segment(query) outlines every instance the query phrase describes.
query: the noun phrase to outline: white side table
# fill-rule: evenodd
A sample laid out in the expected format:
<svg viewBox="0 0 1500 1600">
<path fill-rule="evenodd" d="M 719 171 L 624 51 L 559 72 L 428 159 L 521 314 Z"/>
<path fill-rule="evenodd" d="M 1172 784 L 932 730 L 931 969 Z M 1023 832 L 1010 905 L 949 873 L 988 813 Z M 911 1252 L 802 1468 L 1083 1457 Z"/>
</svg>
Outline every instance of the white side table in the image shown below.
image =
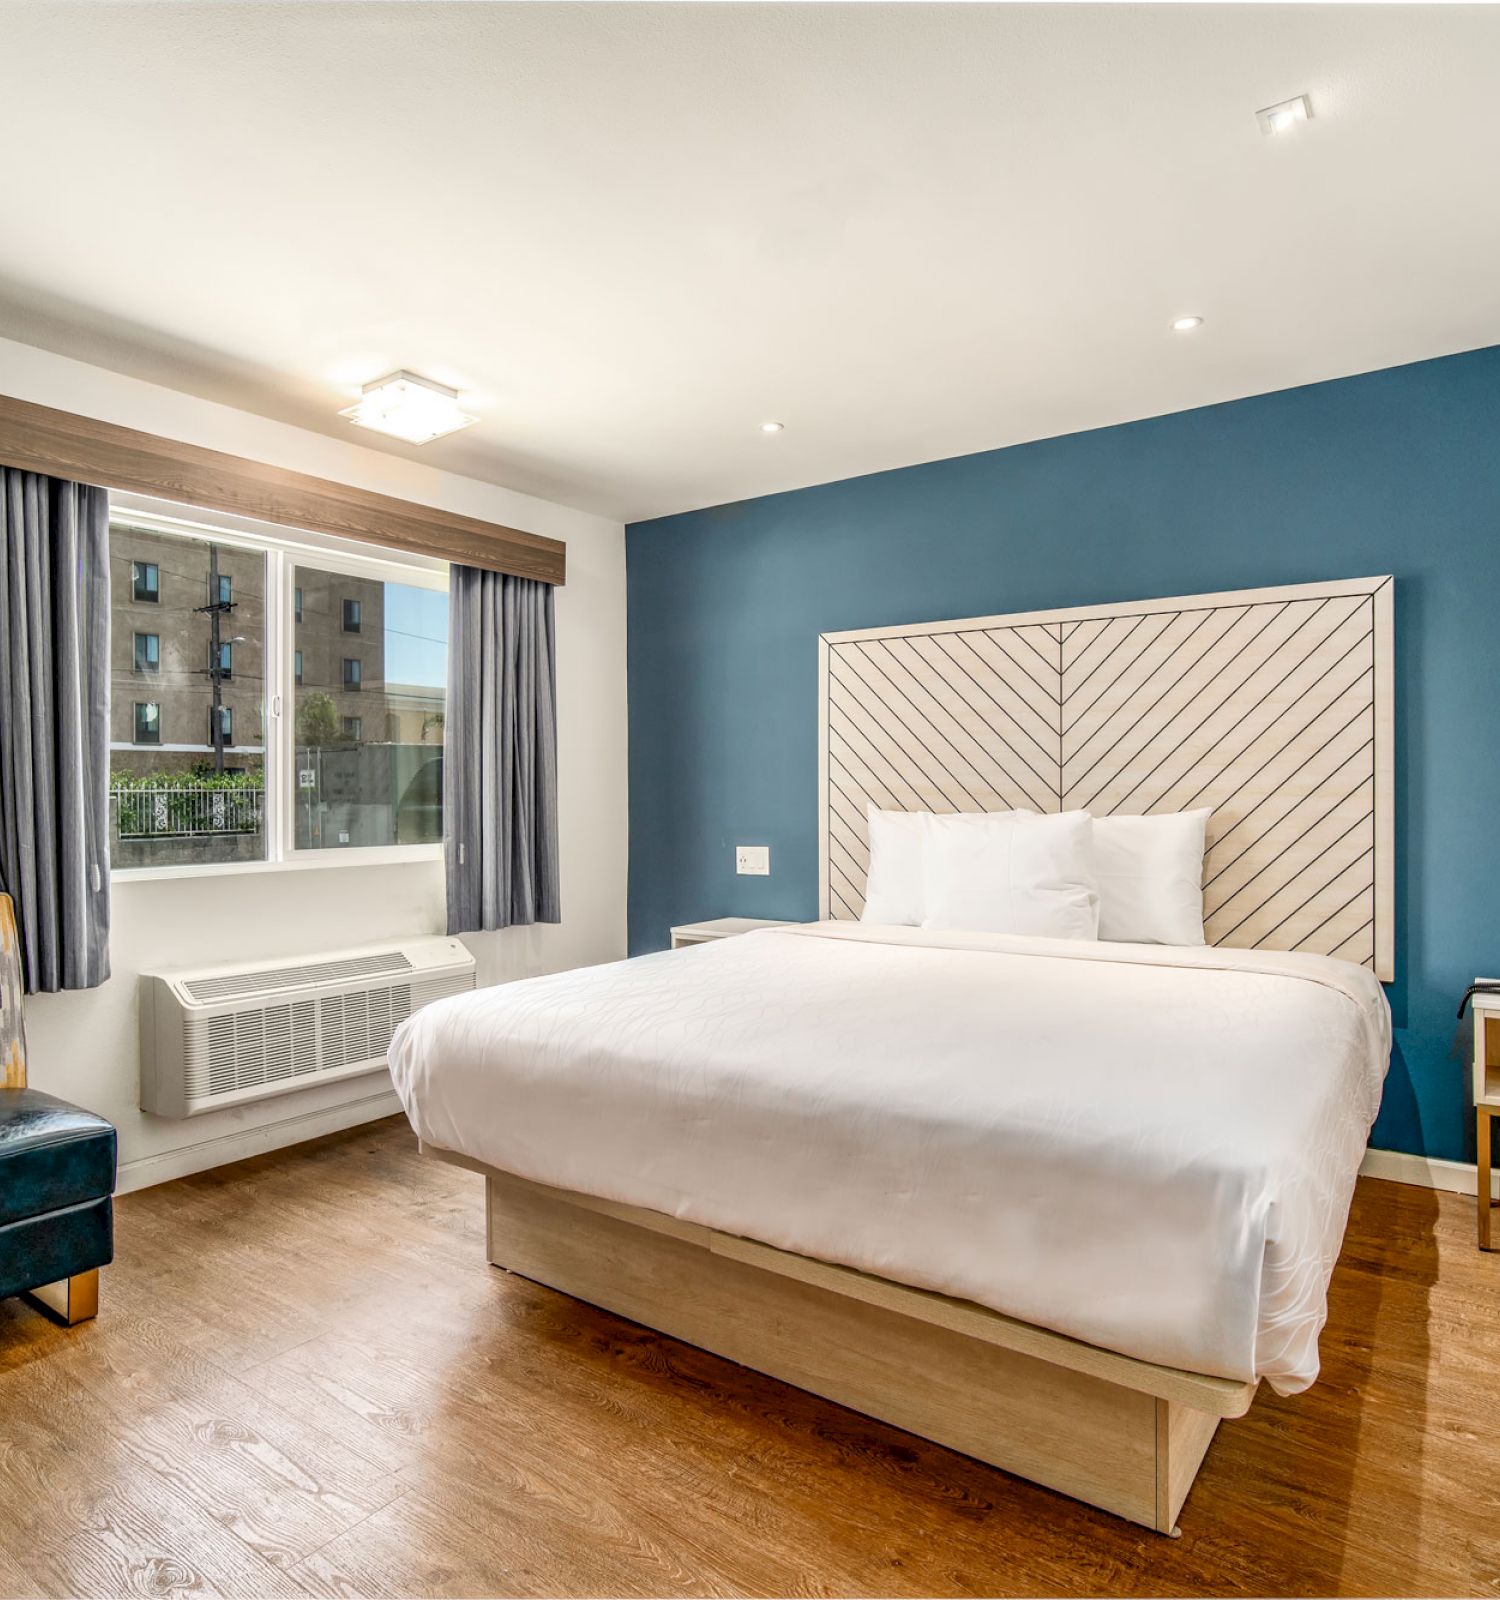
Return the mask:
<svg viewBox="0 0 1500 1600">
<path fill-rule="evenodd" d="M 673 950 L 766 928 L 794 926 L 799 924 L 783 920 L 728 917 L 671 927 L 671 946 Z"/>
<path fill-rule="evenodd" d="M 1492 1250 L 1491 1234 L 1492 1208 L 1491 1200 L 1492 1140 L 1493 1119 L 1500 1114 L 1500 993 L 1477 993 L 1472 998 L 1474 1023 L 1473 1094 L 1476 1111 L 1476 1130 L 1478 1177 L 1478 1245 L 1483 1250 Z"/>
</svg>

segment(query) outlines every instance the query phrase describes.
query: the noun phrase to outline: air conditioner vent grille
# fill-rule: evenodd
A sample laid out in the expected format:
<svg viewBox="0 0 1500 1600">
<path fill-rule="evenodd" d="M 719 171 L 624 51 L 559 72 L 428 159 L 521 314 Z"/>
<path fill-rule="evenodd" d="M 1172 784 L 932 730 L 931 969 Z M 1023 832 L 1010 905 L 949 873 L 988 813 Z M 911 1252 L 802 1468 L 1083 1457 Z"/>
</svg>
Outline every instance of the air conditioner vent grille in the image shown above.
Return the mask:
<svg viewBox="0 0 1500 1600">
<path fill-rule="evenodd" d="M 413 1000 L 412 1011 L 419 1010 L 436 1000 L 457 994 L 470 992 L 475 986 L 473 972 L 459 971 L 414 982 L 412 986 Z"/>
<path fill-rule="evenodd" d="M 473 990 L 477 971 L 472 957 L 456 939 L 435 937 L 376 947 L 232 972 L 223 968 L 142 977 L 141 1106 L 161 1116 L 182 1117 L 378 1071 L 385 1065 L 393 1033 L 410 1016 L 431 1002 Z"/>
<path fill-rule="evenodd" d="M 394 950 L 336 960 L 195 978 L 183 983 L 184 992 L 193 1000 L 199 1002 L 223 1001 L 254 994 L 412 971 L 412 963 L 403 952 Z"/>
</svg>

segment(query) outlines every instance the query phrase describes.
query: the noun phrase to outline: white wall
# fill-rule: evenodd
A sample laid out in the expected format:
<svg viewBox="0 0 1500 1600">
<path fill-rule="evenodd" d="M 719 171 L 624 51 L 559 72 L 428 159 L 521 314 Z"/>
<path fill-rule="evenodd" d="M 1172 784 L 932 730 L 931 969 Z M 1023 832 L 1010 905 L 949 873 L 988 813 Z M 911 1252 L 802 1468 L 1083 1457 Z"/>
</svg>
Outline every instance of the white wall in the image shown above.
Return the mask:
<svg viewBox="0 0 1500 1600">
<path fill-rule="evenodd" d="M 624 532 L 618 523 L 215 404 L 13 342 L 0 340 L 0 393 L 548 535 L 567 542 L 567 581 L 556 597 L 562 924 L 467 936 L 486 984 L 625 955 L 627 850 Z M 137 1187 L 396 1110 L 385 1074 L 299 1092 L 251 1106 L 176 1122 L 138 1111 L 137 973 L 147 969 L 313 952 L 397 936 L 444 931 L 444 894 L 441 862 L 362 868 L 338 867 L 116 883 L 113 898 L 112 978 L 98 990 L 31 997 L 27 1011 L 31 1083 L 108 1116 L 119 1127 L 122 1188 Z"/>
</svg>

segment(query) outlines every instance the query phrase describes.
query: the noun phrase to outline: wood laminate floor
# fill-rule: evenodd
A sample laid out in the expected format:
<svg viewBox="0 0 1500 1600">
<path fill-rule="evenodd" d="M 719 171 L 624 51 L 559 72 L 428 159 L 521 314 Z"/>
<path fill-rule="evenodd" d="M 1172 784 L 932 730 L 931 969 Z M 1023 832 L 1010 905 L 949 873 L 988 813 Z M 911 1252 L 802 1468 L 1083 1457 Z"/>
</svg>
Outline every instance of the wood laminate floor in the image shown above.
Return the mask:
<svg viewBox="0 0 1500 1600">
<path fill-rule="evenodd" d="M 1289 1401 L 1263 1391 L 1248 1418 L 1222 1426 L 1181 1519 L 1183 1538 L 1171 1542 L 486 1266 L 479 1178 L 419 1156 L 406 1125 L 396 1119 L 130 1196 L 118 1204 L 118 1262 L 105 1276 L 100 1320 L 68 1332 L 16 1300 L 0 1303 L 0 1593 L 11 1595 L 659 1595 L 1486 1594 L 1500 1591 L 1500 1262 L 1475 1251 L 1473 1200 L 1362 1179 L 1333 1292 L 1321 1383 Z"/>
</svg>

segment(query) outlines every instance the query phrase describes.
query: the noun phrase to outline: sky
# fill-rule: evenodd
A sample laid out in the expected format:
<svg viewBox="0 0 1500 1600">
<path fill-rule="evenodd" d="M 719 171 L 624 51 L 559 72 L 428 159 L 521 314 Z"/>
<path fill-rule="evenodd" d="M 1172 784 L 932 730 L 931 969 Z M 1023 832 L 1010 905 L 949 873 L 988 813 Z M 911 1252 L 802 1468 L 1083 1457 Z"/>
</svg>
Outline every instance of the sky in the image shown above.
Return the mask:
<svg viewBox="0 0 1500 1600">
<path fill-rule="evenodd" d="M 444 687 L 447 673 L 448 597 L 446 592 L 388 583 L 384 587 L 385 621 L 385 671 L 388 682 Z"/>
</svg>

